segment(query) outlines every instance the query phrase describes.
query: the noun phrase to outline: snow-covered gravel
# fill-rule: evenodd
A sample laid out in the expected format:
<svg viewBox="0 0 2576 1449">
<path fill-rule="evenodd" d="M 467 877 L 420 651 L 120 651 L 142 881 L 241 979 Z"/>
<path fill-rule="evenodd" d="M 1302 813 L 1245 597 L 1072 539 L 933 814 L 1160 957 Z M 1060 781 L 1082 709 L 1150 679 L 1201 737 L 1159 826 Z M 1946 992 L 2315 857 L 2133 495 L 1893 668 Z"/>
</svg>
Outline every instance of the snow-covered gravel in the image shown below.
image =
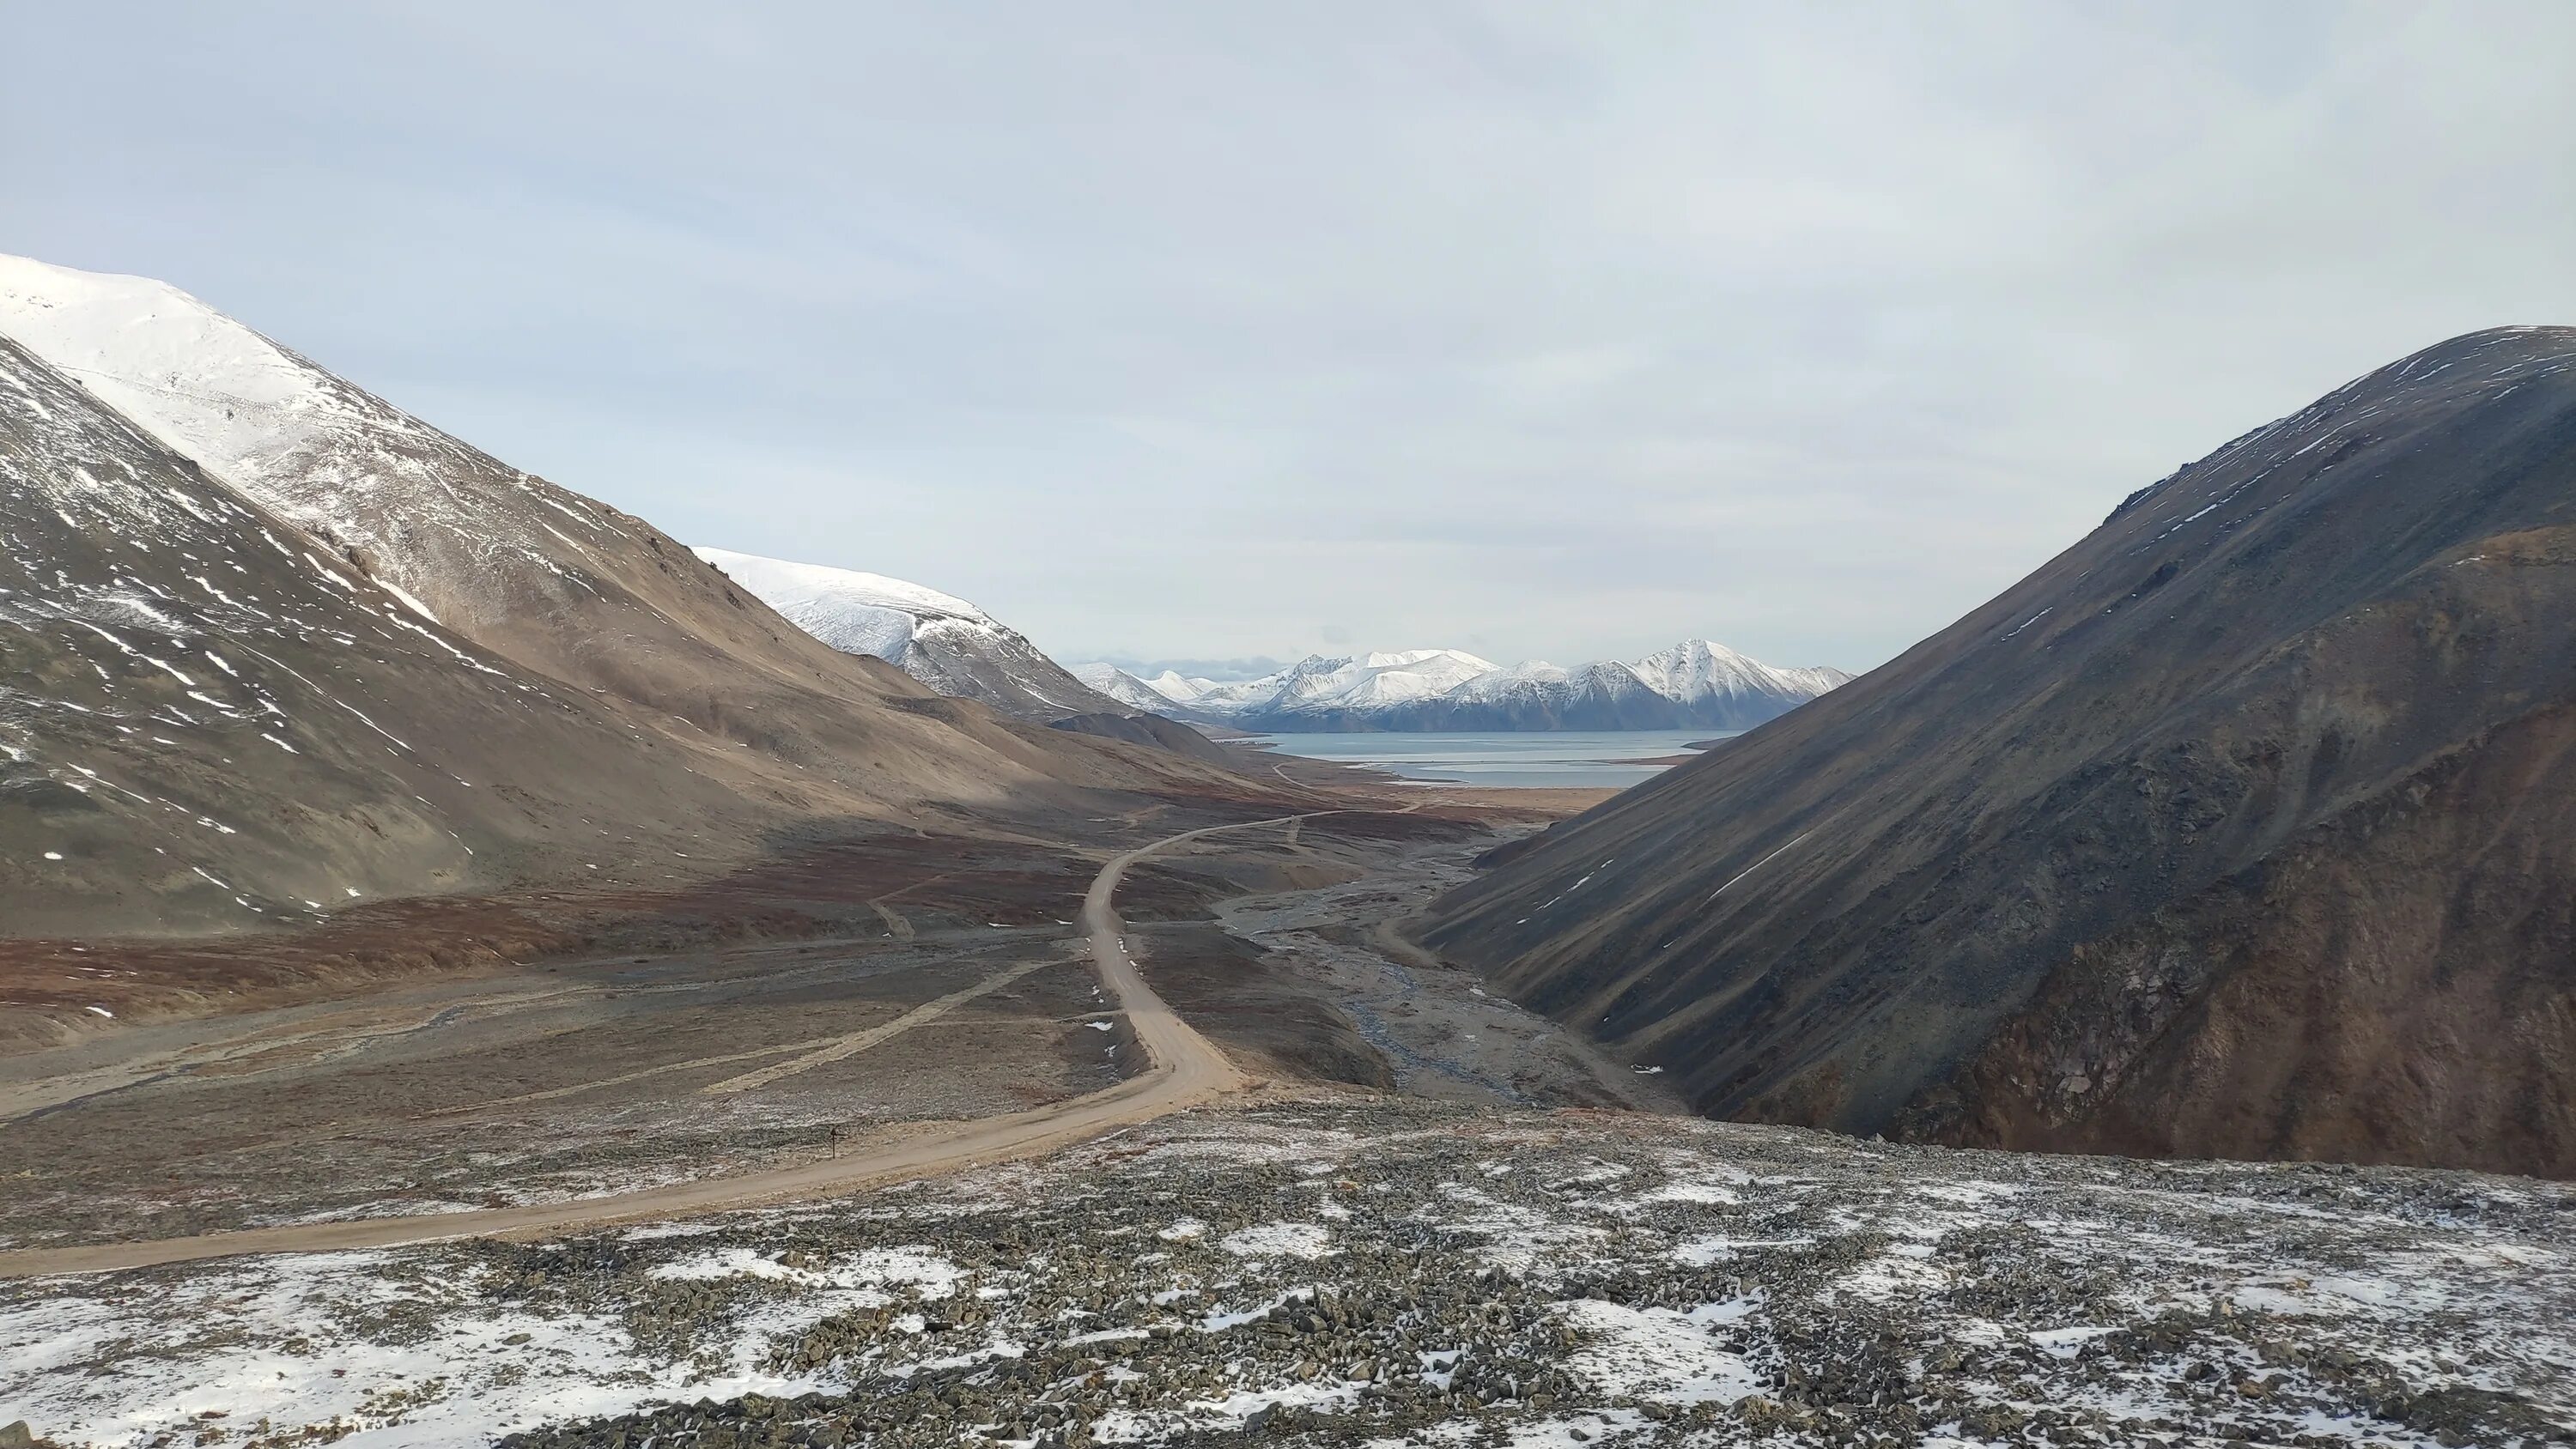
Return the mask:
<svg viewBox="0 0 2576 1449">
<path fill-rule="evenodd" d="M 466 1445 L 737 1449 L 758 1445 L 1213 1442 L 1249 1432 L 1284 1443 L 2275 1444 L 2542 1444 L 2576 1439 L 2576 1188 L 2442 1172 L 2026 1157 L 1871 1144 L 1796 1131 L 1591 1112 L 1497 1114 L 1424 1104 L 1321 1102 L 1182 1117 L 1035 1162 L 819 1206 L 652 1226 L 554 1244 L 467 1243 L 392 1252 L 241 1261 L 0 1286 L 0 1412 L 67 1446 Z"/>
</svg>

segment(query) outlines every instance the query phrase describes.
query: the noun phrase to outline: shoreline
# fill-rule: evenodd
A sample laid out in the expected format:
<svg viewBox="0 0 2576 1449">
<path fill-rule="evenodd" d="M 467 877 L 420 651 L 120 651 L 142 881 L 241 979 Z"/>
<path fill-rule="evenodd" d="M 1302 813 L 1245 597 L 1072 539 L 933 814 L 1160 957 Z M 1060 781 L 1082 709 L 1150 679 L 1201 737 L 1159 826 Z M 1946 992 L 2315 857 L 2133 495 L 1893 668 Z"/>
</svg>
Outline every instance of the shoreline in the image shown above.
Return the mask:
<svg viewBox="0 0 2576 1449">
<path fill-rule="evenodd" d="M 1241 734 L 1220 743 L 1258 755 L 1285 773 L 1286 763 L 1366 778 L 1372 783 L 1401 788 L 1491 791 L 1517 795 L 1529 792 L 1561 792 L 1602 799 L 1650 781 L 1675 766 L 1687 763 L 1734 736 L 1678 741 L 1663 754 L 1631 755 L 1612 752 L 1619 736 L 1658 737 L 1685 734 L 1689 731 L 1526 730 L 1522 731 L 1329 731 Z M 1368 758 L 1307 754 L 1281 746 L 1282 738 L 1373 741 L 1352 746 L 1368 752 Z M 1638 776 L 1609 783 L 1590 777 L 1612 770 Z M 1549 739 L 1565 740 L 1571 752 L 1553 756 L 1546 754 Z M 1538 757 L 1525 760 L 1494 758 L 1517 749 L 1532 750 Z M 1454 763 L 1442 758 L 1442 746 L 1464 747 L 1465 753 Z M 1475 765 L 1484 765 L 1503 778 L 1478 778 Z M 1399 742 L 1419 742 L 1418 752 Z"/>
</svg>

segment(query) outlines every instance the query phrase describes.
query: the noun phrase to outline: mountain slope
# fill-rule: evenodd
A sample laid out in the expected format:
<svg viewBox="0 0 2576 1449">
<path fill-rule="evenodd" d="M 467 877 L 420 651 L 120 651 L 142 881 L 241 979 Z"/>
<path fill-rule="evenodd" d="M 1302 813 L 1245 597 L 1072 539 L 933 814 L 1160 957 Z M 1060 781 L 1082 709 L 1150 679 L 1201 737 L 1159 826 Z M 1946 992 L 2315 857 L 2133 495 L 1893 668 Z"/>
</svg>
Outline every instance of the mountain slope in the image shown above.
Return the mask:
<svg viewBox="0 0 2576 1449">
<path fill-rule="evenodd" d="M 1125 757 L 923 701 L 929 692 L 890 665 L 838 652 L 789 623 L 648 523 L 511 467 L 401 412 L 168 285 L 0 257 L 0 335 L 9 335 L 172 449 L 325 545 L 349 570 L 418 604 L 419 613 L 531 671 L 632 705 L 646 731 L 691 733 L 750 750 L 764 790 L 799 796 L 826 782 L 869 809 L 942 801 L 999 802 L 1049 783 L 1134 783 Z"/>
<path fill-rule="evenodd" d="M 641 745 L 626 722 L 420 618 L 397 596 L 338 566 L 315 541 L 168 450 L 5 338 L 0 338 L 0 873 L 0 915 L 9 934 L 228 929 L 299 919 L 352 900 L 458 886 L 515 870 L 562 835 L 594 865 L 633 857 L 647 840 L 688 845 L 708 826 L 742 828 L 749 812 L 716 777 L 691 771 L 680 752 Z M 649 783 L 657 807 L 647 816 L 613 806 Z M 616 839 L 599 840 L 593 820 L 616 821 Z"/>
<path fill-rule="evenodd" d="M 2138 493 L 2074 549 L 1888 666 L 1543 836 L 1438 907 L 1426 939 L 1496 975 L 1513 995 L 1672 1073 L 1705 1112 L 1978 1143 L 2179 1154 L 2351 1157 L 2576 1174 L 2576 629 L 2576 328 L 2476 333 L 2379 370 Z"/>
<path fill-rule="evenodd" d="M 1091 689 L 1019 634 L 964 600 L 916 584 L 863 572 L 777 560 L 701 546 L 694 553 L 836 651 L 879 658 L 943 695 L 976 699 L 1017 717 L 1047 721 L 1083 714 L 1118 713 L 1121 702 Z"/>
<path fill-rule="evenodd" d="M 8 480 L 0 524 L 14 542 L 0 643 L 0 716 L 9 720 L 9 782 L 0 806 L 0 854 L 22 869 L 0 877 L 0 934 L 190 931 L 277 919 L 279 902 L 333 902 L 343 875 L 366 896 L 456 890 L 610 873 L 619 858 L 656 859 L 655 882 L 747 858 L 820 821 L 972 828 L 986 814 L 1096 809 L 1088 790 L 1240 789 L 1240 780 L 1160 751 L 1022 725 L 932 693 L 890 666 L 832 651 L 646 523 L 498 463 L 161 284 L 0 259 L 0 337 L 8 338 Z M 163 838 L 159 814 L 78 814 L 85 769 L 107 781 L 88 798 L 169 801 L 238 830 L 236 871 L 205 867 L 256 906 L 219 910 L 161 859 L 204 865 Z M 257 701 L 385 740 L 239 732 Z M 221 654 L 254 694 L 225 695 L 212 660 L 184 663 L 182 649 Z M 51 843 L 67 809 L 86 822 L 85 856 Z M 123 676 L 133 668 L 163 674 L 182 696 L 165 699 Z M 96 687 L 147 703 L 113 714 L 82 692 Z M 308 596 L 316 586 L 356 601 L 326 612 Z M 192 745 L 176 714 L 215 732 Z"/>
<path fill-rule="evenodd" d="M 1116 712 L 1070 716 L 1050 722 L 1050 728 L 1120 740 L 1172 751 L 1230 771 L 1240 770 L 1248 758 L 1245 752 L 1231 750 L 1189 725 L 1149 713 Z"/>
</svg>

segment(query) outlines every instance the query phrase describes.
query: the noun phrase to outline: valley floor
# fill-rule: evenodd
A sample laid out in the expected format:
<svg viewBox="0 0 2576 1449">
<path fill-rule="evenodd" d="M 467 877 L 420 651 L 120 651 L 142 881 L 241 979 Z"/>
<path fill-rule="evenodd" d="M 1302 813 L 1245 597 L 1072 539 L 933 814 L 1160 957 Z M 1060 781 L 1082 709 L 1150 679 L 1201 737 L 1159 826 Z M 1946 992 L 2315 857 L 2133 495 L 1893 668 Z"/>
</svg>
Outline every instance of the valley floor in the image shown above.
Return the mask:
<svg viewBox="0 0 2576 1449">
<path fill-rule="evenodd" d="M 1081 842 L 860 844 L 768 881 L 734 940 L 643 929 L 626 949 L 227 1014 L 172 1017 L 0 1063 L 0 1261 L 213 1231 L 402 1219 L 395 1248 L 256 1256 L 0 1281 L 0 1413 L 67 1447 L 277 1449 L 312 1443 L 662 1449 L 1273 1439 L 1317 1443 L 2552 1443 L 2576 1431 L 2576 1189 L 2463 1174 L 2023 1157 L 1902 1147 L 1685 1119 L 1660 1086 L 1411 947 L 1395 927 L 1496 842 L 1577 801 L 1340 788 L 1296 820 L 1176 802 L 1089 823 Z M 810 1169 L 1143 1085 L 1140 1057 L 1174 1019 L 1207 1038 L 1243 1089 L 1219 1103 L 1022 1159 L 823 1201 L 684 1215 L 622 1210 L 571 1237 L 429 1241 L 441 1216 L 509 1207 L 556 1213 L 666 1184 Z M 1138 968 L 1161 1018 L 1122 1012 L 1102 940 Z M 1125 923 L 1098 930 L 1108 880 Z"/>
<path fill-rule="evenodd" d="M 954 1124 L 1046 1109 L 1116 1085 L 1141 1068 L 1130 1019 L 1101 989 L 1080 916 L 1105 850 L 1027 850 L 985 844 L 850 903 L 843 933 L 582 960 L 396 987 L 349 999 L 143 1024 L 64 1048 L 0 1059 L 1 1272 L 13 1253 L 344 1221 L 528 1208 L 878 1154 Z M 1423 1088 L 1495 1103 L 1649 1103 L 1648 1083 L 1605 1066 L 1550 1024 L 1480 992 L 1463 972 L 1412 967 L 1348 945 L 1347 915 L 1378 921 L 1462 874 L 1467 856 L 1496 838 L 1492 823 L 1424 815 L 1418 798 L 1205 838 L 1129 869 L 1118 893 L 1127 943 L 1161 993 L 1243 1071 L 1266 1082 Z M 1221 823 L 1174 808 L 1118 823 L 1139 845 L 1175 828 Z"/>
</svg>

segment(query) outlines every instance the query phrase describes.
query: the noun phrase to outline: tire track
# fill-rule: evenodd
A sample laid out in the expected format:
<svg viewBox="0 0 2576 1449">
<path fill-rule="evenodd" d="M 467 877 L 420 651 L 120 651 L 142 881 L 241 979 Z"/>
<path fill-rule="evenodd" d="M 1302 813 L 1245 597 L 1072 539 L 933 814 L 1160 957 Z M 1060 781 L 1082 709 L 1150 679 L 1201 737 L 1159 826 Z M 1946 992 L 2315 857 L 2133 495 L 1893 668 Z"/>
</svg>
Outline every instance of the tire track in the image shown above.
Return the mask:
<svg viewBox="0 0 2576 1449">
<path fill-rule="evenodd" d="M 972 1166 L 1033 1157 L 1110 1131 L 1224 1099 L 1244 1090 L 1244 1080 L 1222 1053 L 1176 1014 L 1144 980 L 1124 945 L 1113 894 L 1128 867 L 1156 853 L 1207 836 L 1343 812 L 1323 810 L 1184 831 L 1118 855 L 1103 866 L 1086 894 L 1082 918 L 1099 974 L 1151 1064 L 1146 1071 L 1109 1088 L 1061 1103 L 964 1123 L 851 1156 L 569 1201 L 406 1217 L 368 1218 L 225 1231 L 194 1236 L 78 1247 L 0 1250 L 0 1277 L 104 1272 L 246 1254 L 362 1250 L 488 1235 L 537 1236 L 618 1223 L 822 1198 Z"/>
<path fill-rule="evenodd" d="M 913 1029 L 946 1016 L 957 1007 L 1012 984 L 1048 966 L 1058 964 L 1061 958 L 1045 958 L 1013 965 L 967 987 L 921 1005 L 888 1022 L 834 1039 L 798 1058 L 701 1087 L 701 1095 L 737 1094 L 773 1084 L 779 1080 L 859 1054 Z"/>
</svg>

